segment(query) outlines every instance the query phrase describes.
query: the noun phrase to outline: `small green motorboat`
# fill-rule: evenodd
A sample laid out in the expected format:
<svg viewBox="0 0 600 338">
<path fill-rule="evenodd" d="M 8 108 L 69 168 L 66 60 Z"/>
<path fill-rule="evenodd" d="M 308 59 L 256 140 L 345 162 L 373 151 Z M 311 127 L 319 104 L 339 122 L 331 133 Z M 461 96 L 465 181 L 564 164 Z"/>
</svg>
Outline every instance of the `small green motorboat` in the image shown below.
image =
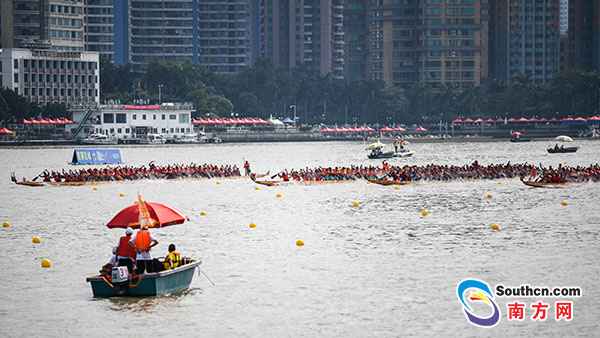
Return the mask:
<svg viewBox="0 0 600 338">
<path fill-rule="evenodd" d="M 122 296 L 144 297 L 149 296 L 155 296 L 182 291 L 187 289 L 190 285 L 197 267 L 201 264 L 201 260 L 191 260 L 190 262 L 174 269 L 159 272 L 143 274 L 132 281 L 128 280 L 120 283 L 113 283 L 107 276 L 99 275 L 87 278 L 86 281 L 91 284 L 93 295 L 96 298 L 102 298 Z"/>
</svg>

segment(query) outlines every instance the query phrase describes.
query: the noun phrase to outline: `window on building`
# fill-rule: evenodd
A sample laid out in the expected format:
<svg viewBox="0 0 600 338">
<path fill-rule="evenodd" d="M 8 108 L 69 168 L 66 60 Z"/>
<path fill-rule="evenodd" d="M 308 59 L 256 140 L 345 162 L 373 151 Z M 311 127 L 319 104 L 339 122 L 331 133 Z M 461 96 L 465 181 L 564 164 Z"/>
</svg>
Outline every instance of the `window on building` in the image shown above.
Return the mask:
<svg viewBox="0 0 600 338">
<path fill-rule="evenodd" d="M 162 120 L 165 120 L 166 119 L 166 115 L 164 114 L 162 114 Z"/>
<path fill-rule="evenodd" d="M 135 114 L 132 115 L 133 120 L 136 120 L 137 119 L 137 115 Z"/>
<path fill-rule="evenodd" d="M 38 94 L 39 96 L 43 96 L 43 88 L 38 88 Z"/>
<path fill-rule="evenodd" d="M 186 124 L 190 122 L 189 118 L 190 116 L 190 115 L 186 113 L 182 113 L 180 114 L 179 115 L 179 123 Z"/>
<path fill-rule="evenodd" d="M 18 69 L 18 60 L 15 59 L 14 62 L 14 69 Z"/>
<path fill-rule="evenodd" d="M 171 129 L 170 127 L 170 133 L 173 133 L 174 132 L 172 127 Z"/>
<path fill-rule="evenodd" d="M 124 113 L 117 113 L 116 116 L 116 123 L 121 124 L 127 123 L 126 122 L 126 114 Z"/>
<path fill-rule="evenodd" d="M 131 133 L 130 132 L 129 128 L 125 128 L 125 133 L 127 134 Z"/>
<path fill-rule="evenodd" d="M 143 114 L 142 117 L 143 120 L 146 120 L 146 116 L 147 118 L 146 114 Z"/>
<path fill-rule="evenodd" d="M 156 120 L 156 114 L 153 114 L 153 120 Z"/>
<path fill-rule="evenodd" d="M 14 75 L 14 82 L 17 83 L 19 82 L 18 74 L 16 72 Z"/>
<path fill-rule="evenodd" d="M 169 117 L 170 120 L 175 120 L 177 119 L 177 115 L 175 114 L 170 114 Z"/>
<path fill-rule="evenodd" d="M 53 90 L 53 96 L 56 96 L 54 97 L 58 96 L 58 90 L 59 89 L 55 88 Z"/>
<path fill-rule="evenodd" d="M 114 123 L 114 114 L 110 113 L 104 113 L 103 116 L 103 123 Z"/>
<path fill-rule="evenodd" d="M 122 129 L 121 128 L 117 128 L 117 133 L 120 134 L 122 133 Z"/>
<path fill-rule="evenodd" d="M 29 88 L 24 88 L 24 95 L 27 96 L 29 95 Z"/>
</svg>

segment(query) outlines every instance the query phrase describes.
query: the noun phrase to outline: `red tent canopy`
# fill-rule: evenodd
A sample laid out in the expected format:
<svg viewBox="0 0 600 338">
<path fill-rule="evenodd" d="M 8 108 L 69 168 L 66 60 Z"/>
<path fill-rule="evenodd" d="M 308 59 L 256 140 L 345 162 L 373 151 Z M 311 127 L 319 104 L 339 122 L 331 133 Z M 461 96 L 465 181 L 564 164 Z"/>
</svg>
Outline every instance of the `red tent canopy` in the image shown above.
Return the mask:
<svg viewBox="0 0 600 338">
<path fill-rule="evenodd" d="M 418 127 L 414 130 L 417 132 L 423 132 L 427 131 L 427 129 L 421 126 Z"/>
<path fill-rule="evenodd" d="M 474 122 L 475 123 L 481 123 L 485 121 L 481 118 L 477 118 Z"/>
<path fill-rule="evenodd" d="M 123 109 L 128 110 L 160 110 L 161 106 L 159 105 L 125 105 L 124 104 Z"/>
<path fill-rule="evenodd" d="M 401 127 L 397 127 L 393 129 L 396 131 L 401 132 L 405 132 L 406 130 L 406 129 Z"/>
<path fill-rule="evenodd" d="M 462 124 L 464 122 L 461 118 L 457 118 L 453 120 L 452 123 L 455 124 Z"/>
<path fill-rule="evenodd" d="M 517 120 L 515 121 L 521 123 L 526 123 L 530 122 L 530 120 L 524 117 L 522 117 Z"/>
<path fill-rule="evenodd" d="M 184 215 L 174 209 L 163 204 L 152 202 L 145 202 L 150 216 L 156 223 L 153 227 L 163 227 L 171 225 L 184 223 L 187 219 Z M 125 228 L 130 227 L 135 228 L 139 228 L 139 211 L 138 204 L 136 203 L 120 211 L 107 225 L 108 228 Z"/>
<path fill-rule="evenodd" d="M 391 132 L 395 130 L 387 126 L 384 127 L 379 130 L 382 132 Z"/>
<path fill-rule="evenodd" d="M 0 128 L 0 135 L 9 135 L 14 134 L 14 132 L 6 128 Z"/>
<path fill-rule="evenodd" d="M 470 118 L 467 118 L 462 122 L 467 123 L 473 123 L 474 121 L 474 120 Z"/>
<path fill-rule="evenodd" d="M 484 121 L 487 123 L 493 123 L 497 121 L 492 118 L 488 118 Z"/>
<path fill-rule="evenodd" d="M 23 119 L 23 124 L 29 125 L 32 124 L 32 121 L 27 119 Z"/>
</svg>

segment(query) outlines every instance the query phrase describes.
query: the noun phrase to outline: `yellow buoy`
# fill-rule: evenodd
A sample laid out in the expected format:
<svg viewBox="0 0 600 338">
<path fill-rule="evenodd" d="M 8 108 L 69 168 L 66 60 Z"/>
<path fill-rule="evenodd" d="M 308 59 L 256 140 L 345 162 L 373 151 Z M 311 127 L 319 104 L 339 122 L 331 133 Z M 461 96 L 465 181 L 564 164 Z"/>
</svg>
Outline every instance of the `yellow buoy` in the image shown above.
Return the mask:
<svg viewBox="0 0 600 338">
<path fill-rule="evenodd" d="M 352 207 L 357 208 L 360 206 L 360 201 L 356 200 L 353 200 L 352 203 Z"/>
<path fill-rule="evenodd" d="M 561 203 L 562 206 L 567 206 L 568 205 L 568 201 L 566 200 L 562 200 Z"/>
<path fill-rule="evenodd" d="M 490 199 L 492 198 L 492 194 L 490 192 L 486 192 L 484 195 L 484 196 L 486 199 Z"/>
<path fill-rule="evenodd" d="M 41 260 L 41 267 L 44 268 L 49 268 L 52 266 L 52 262 L 49 259 L 45 258 Z"/>
<path fill-rule="evenodd" d="M 490 228 L 494 231 L 499 231 L 501 230 L 501 226 L 499 224 L 493 223 L 490 226 Z"/>
<path fill-rule="evenodd" d="M 277 198 L 282 198 L 283 196 L 284 195 L 280 192 L 279 191 L 276 195 Z"/>
<path fill-rule="evenodd" d="M 94 187 L 92 187 L 92 191 L 97 191 L 97 189 L 94 185 Z"/>
<path fill-rule="evenodd" d="M 427 217 L 430 213 L 426 208 L 422 208 L 419 212 L 421 217 Z"/>
<path fill-rule="evenodd" d="M 260 187 L 256 186 L 258 187 L 255 187 L 255 190 L 258 191 L 260 190 Z"/>
<path fill-rule="evenodd" d="M 401 186 L 399 185 L 394 185 L 394 189 L 396 190 L 400 190 Z"/>
<path fill-rule="evenodd" d="M 125 197 L 125 194 L 123 193 L 119 193 L 119 197 Z"/>
<path fill-rule="evenodd" d="M 38 236 L 33 236 L 32 239 L 32 243 L 37 244 L 41 243 L 41 238 Z"/>
<path fill-rule="evenodd" d="M 201 211 L 200 214 L 200 216 L 207 216 L 207 212 L 205 211 Z"/>
<path fill-rule="evenodd" d="M 2 226 L 3 228 L 7 228 L 11 227 L 11 223 L 7 221 L 3 222 Z"/>
<path fill-rule="evenodd" d="M 220 185 L 222 183 L 220 181 L 216 181 L 216 185 Z"/>
<path fill-rule="evenodd" d="M 296 246 L 300 247 L 304 246 L 304 244 L 303 240 L 298 239 L 296 242 Z"/>
<path fill-rule="evenodd" d="M 248 224 L 249 228 L 253 228 L 251 229 L 256 228 L 256 224 L 255 223 L 250 223 L 249 226 Z"/>
</svg>

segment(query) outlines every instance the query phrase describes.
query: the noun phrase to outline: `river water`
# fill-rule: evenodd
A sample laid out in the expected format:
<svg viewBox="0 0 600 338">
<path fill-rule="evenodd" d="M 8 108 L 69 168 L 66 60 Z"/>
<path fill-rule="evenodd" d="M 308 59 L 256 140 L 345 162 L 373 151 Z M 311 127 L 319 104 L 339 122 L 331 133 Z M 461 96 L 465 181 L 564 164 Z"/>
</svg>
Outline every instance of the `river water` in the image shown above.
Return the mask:
<svg viewBox="0 0 600 338">
<path fill-rule="evenodd" d="M 577 184 L 565 189 L 532 189 L 515 180 L 418 183 L 396 189 L 358 182 L 312 186 L 256 187 L 248 180 L 205 180 L 145 181 L 99 184 L 95 192 L 90 186 L 27 188 L 8 183 L 10 170 L 21 176 L 33 177 L 45 168 L 60 169 L 70 160 L 72 148 L 46 148 L 42 149 L 0 149 L 0 221 L 9 220 L 13 227 L 0 229 L 0 337 L 65 336 L 279 337 L 454 336 L 597 336 L 600 329 L 599 281 L 600 273 L 600 183 Z M 178 208 L 190 217 L 190 223 L 152 231 L 160 243 L 153 253 L 163 256 L 169 243 L 175 243 L 183 254 L 203 259 L 202 268 L 216 285 L 212 285 L 202 276 L 195 277 L 187 293 L 144 299 L 94 299 L 84 277 L 94 274 L 108 259 L 123 230 L 109 230 L 104 225 L 115 213 L 132 202 L 138 191 L 148 200 L 164 202 Z M 127 164 L 200 162 L 241 164 L 247 158 L 258 172 L 288 168 L 376 163 L 365 159 L 362 143 L 317 143 L 231 144 L 167 147 L 125 147 L 121 150 Z M 581 286 L 584 296 L 574 299 L 573 321 L 519 322 L 506 320 L 506 304 L 516 298 L 496 298 L 504 317 L 496 327 L 486 330 L 468 324 L 456 296 L 457 281 L 472 276 L 494 285 Z M 546 142 L 512 144 L 507 142 L 473 143 L 413 144 L 416 156 L 392 162 L 465 164 L 475 160 L 484 163 L 527 161 L 544 165 L 600 163 L 600 142 L 581 142 L 577 154 L 546 154 Z M 51 269 L 39 268 L 43 256 L 54 261 Z M 422 219 L 417 211 L 425 206 L 432 214 Z M 499 223 L 503 230 L 493 233 L 488 225 Z M 33 234 L 43 238 L 40 245 L 31 244 Z M 305 241 L 305 247 L 295 247 L 297 238 Z M 353 199 L 361 202 L 360 208 L 351 208 Z M 254 230 L 247 227 L 252 221 L 258 225 Z M 483 197 L 487 191 L 493 195 L 489 200 Z M 544 299 L 552 305 L 556 299 Z"/>
</svg>

